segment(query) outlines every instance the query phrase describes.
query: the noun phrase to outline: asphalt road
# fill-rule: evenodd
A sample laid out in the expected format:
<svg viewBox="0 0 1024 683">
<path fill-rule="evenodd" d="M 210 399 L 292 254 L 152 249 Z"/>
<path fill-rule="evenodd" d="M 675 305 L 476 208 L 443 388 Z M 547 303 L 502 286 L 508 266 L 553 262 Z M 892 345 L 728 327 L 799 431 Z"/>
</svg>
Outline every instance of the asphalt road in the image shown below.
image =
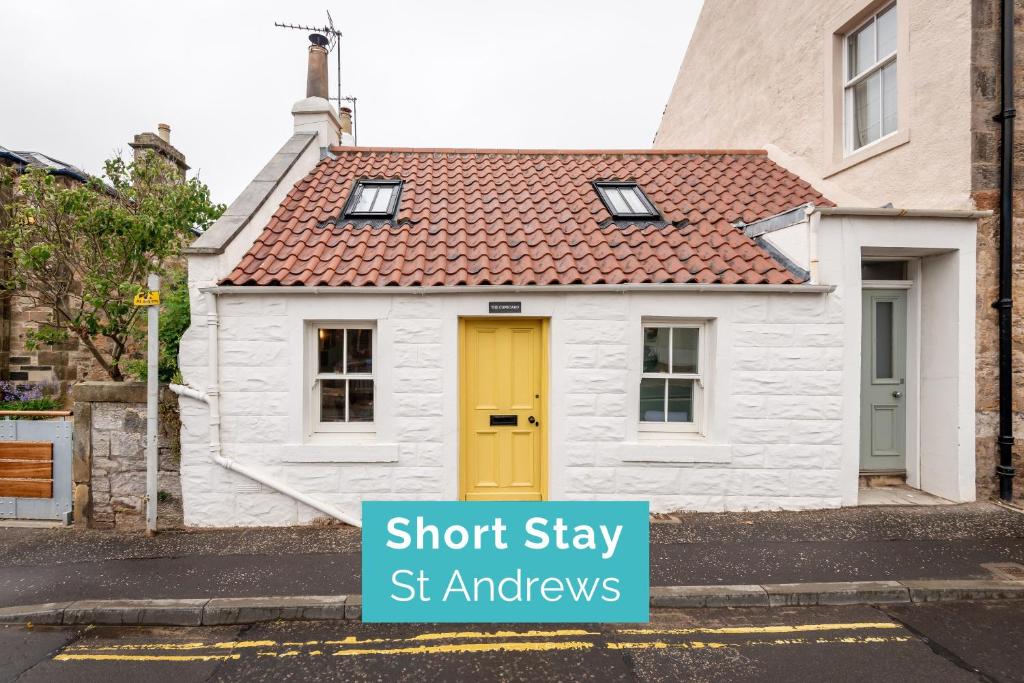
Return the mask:
<svg viewBox="0 0 1024 683">
<path fill-rule="evenodd" d="M 113 628 L 58 629 L 14 627 L 0 628 L 0 679 L 23 681 L 172 681 L 335 680 L 358 681 L 542 680 L 643 681 L 822 681 L 1024 681 L 1024 602 L 991 602 L 864 607 L 860 606 L 779 609 L 687 610 L 658 614 L 654 622 L 643 625 L 383 625 L 340 623 L 278 623 L 239 627 L 197 628 Z"/>
</svg>

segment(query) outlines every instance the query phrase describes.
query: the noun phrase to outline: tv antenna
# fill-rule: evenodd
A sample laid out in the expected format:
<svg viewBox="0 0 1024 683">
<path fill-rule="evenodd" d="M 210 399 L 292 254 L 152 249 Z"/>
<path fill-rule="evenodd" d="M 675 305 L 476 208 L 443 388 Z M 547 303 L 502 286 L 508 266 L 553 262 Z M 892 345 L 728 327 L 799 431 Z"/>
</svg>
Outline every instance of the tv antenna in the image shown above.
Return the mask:
<svg viewBox="0 0 1024 683">
<path fill-rule="evenodd" d="M 341 31 L 335 28 L 330 12 L 327 10 L 327 24 L 321 27 L 279 22 L 275 22 L 274 25 L 281 28 L 305 31 L 321 35 L 327 42 L 325 46 L 329 52 L 334 50 L 336 57 L 337 96 L 329 99 L 337 101 L 340 109 L 342 102 L 351 103 L 353 123 L 353 142 L 358 146 L 358 128 L 356 110 L 357 97 L 351 96 L 343 96 L 341 89 L 341 61 L 339 44 L 342 36 Z"/>
</svg>

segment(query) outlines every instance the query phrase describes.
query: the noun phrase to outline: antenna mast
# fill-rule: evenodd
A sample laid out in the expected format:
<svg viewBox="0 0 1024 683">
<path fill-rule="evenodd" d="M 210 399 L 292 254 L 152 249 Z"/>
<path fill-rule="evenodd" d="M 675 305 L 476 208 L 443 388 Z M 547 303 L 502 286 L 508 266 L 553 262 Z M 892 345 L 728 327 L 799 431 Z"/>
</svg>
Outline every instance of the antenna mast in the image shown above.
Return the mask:
<svg viewBox="0 0 1024 683">
<path fill-rule="evenodd" d="M 323 35 L 328 41 L 327 48 L 329 52 L 333 50 L 336 56 L 336 77 L 337 83 L 336 96 L 330 99 L 337 101 L 340 109 L 342 102 L 351 102 L 352 106 L 353 130 L 353 142 L 358 146 L 358 127 L 356 109 L 357 98 L 353 96 L 342 96 L 341 85 L 341 68 L 340 47 L 341 31 L 335 28 L 329 9 L 327 13 L 328 24 L 320 27 L 279 22 L 275 22 L 274 25 L 281 28 L 306 31 Z"/>
</svg>

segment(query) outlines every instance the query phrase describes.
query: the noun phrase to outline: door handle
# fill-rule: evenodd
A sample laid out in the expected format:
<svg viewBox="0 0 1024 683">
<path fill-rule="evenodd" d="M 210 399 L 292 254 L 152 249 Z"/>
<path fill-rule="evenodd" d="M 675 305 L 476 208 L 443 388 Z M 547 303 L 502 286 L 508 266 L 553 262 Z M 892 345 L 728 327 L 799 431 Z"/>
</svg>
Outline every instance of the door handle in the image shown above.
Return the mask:
<svg viewBox="0 0 1024 683">
<path fill-rule="evenodd" d="M 897 390 L 892 392 L 892 396 L 897 399 L 901 398 L 903 395 L 902 391 Z"/>
<path fill-rule="evenodd" d="M 539 427 L 539 422 L 534 416 L 530 416 L 529 415 L 528 420 L 529 423 Z"/>
</svg>

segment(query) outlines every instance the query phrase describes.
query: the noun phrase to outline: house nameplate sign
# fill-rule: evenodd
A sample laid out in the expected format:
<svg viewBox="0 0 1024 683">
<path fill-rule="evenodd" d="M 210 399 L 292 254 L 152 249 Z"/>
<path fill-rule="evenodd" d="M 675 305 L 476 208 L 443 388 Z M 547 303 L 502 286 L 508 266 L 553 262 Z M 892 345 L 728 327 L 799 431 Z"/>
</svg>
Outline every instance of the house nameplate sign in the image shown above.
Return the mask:
<svg viewBox="0 0 1024 683">
<path fill-rule="evenodd" d="M 522 305 L 520 301 L 505 301 L 495 302 L 489 302 L 489 314 L 499 314 L 522 313 Z"/>
</svg>

